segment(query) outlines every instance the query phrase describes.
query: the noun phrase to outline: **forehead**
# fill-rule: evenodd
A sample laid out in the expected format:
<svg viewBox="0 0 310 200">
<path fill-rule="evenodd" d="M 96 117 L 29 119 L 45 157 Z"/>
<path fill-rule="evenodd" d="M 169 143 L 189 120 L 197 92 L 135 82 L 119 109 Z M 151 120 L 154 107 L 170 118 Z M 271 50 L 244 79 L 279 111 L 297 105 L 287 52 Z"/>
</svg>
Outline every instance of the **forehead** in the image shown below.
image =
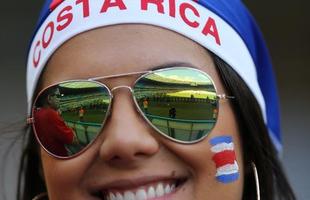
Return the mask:
<svg viewBox="0 0 310 200">
<path fill-rule="evenodd" d="M 175 62 L 189 63 L 208 72 L 212 76 L 216 74 L 212 60 L 206 50 L 195 42 L 172 31 L 158 27 L 147 25 L 139 25 L 131 24 L 129 25 L 118 25 L 101 28 L 89 31 L 76 36 L 61 46 L 54 54 L 51 58 L 42 76 L 41 83 L 42 87 L 61 81 L 73 79 L 85 78 L 137 71 L 141 71 L 148 70 L 152 67 Z"/>
</svg>

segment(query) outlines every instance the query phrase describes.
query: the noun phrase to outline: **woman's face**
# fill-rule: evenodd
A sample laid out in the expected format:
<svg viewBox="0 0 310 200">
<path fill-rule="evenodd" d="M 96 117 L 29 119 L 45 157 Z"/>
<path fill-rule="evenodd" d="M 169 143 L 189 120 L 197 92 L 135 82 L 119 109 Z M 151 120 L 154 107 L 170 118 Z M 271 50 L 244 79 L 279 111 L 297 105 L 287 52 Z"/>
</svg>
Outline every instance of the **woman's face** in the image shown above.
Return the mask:
<svg viewBox="0 0 310 200">
<path fill-rule="evenodd" d="M 79 200 L 114 199 L 106 196 L 118 195 L 118 200 L 135 200 L 140 195 L 150 195 L 152 189 L 157 193 L 161 193 L 162 187 L 167 190 L 167 194 L 159 198 L 152 198 L 152 200 L 200 200 L 215 199 L 236 200 L 242 198 L 243 184 L 243 163 L 241 155 L 242 150 L 236 120 L 229 101 L 220 101 L 217 125 L 203 141 L 189 145 L 179 144 L 161 136 L 146 123 L 141 115 L 137 112 L 130 91 L 125 89 L 115 91 L 113 101 L 112 112 L 100 135 L 90 148 L 80 155 L 74 158 L 66 160 L 56 159 L 41 149 L 41 155 L 45 180 L 50 200 Z M 148 70 L 154 67 L 172 63 L 186 63 L 208 73 L 214 81 L 219 94 L 226 93 L 210 56 L 204 48 L 192 41 L 174 32 L 153 26 L 141 25 L 117 25 L 93 30 L 73 38 L 56 51 L 50 60 L 41 80 L 41 88 L 61 81 L 73 79 L 84 79 L 92 77 Z M 221 136 L 228 136 L 232 137 L 236 154 L 236 160 L 239 166 L 239 179 L 231 180 L 225 176 L 223 181 L 216 177 L 218 164 L 232 158 L 221 152 L 215 157 L 210 140 Z M 110 88 L 122 85 L 132 85 L 138 76 L 127 76 L 103 81 Z M 177 187 L 169 193 L 169 187 Z M 132 194 L 136 195 L 135 199 Z"/>
</svg>

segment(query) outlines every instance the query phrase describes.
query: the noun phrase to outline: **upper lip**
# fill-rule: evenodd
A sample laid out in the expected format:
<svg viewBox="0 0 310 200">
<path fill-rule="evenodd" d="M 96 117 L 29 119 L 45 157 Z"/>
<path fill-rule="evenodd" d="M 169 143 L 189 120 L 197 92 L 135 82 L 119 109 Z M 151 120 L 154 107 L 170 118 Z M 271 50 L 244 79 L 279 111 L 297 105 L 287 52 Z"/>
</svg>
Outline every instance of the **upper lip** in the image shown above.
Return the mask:
<svg viewBox="0 0 310 200">
<path fill-rule="evenodd" d="M 144 177 L 139 177 L 135 178 L 121 179 L 113 180 L 113 181 L 102 184 L 101 185 L 96 187 L 96 191 L 100 191 L 117 190 L 128 190 L 150 184 L 154 183 L 170 181 L 184 180 L 186 178 L 182 177 L 162 176 L 148 176 Z"/>
</svg>

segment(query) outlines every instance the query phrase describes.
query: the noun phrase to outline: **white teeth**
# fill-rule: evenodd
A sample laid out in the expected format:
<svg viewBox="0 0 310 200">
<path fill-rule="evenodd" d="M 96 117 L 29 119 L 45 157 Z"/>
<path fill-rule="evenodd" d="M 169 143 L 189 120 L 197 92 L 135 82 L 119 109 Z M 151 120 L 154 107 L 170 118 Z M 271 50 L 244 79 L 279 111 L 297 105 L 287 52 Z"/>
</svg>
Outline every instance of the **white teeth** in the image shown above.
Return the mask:
<svg viewBox="0 0 310 200">
<path fill-rule="evenodd" d="M 169 194 L 175 190 L 175 184 L 169 185 L 168 183 L 164 188 L 164 184 L 162 183 L 158 183 L 156 187 L 152 186 L 150 186 L 146 189 L 141 188 L 139 189 L 135 192 L 129 191 L 125 191 L 124 194 L 119 193 L 121 192 L 114 193 L 110 192 L 107 198 L 109 200 L 144 200 L 151 199 L 157 197 L 161 197 L 165 195 Z"/>
<path fill-rule="evenodd" d="M 139 200 L 146 200 L 147 198 L 147 194 L 145 190 L 141 189 L 139 189 L 136 193 L 136 199 Z"/>
<path fill-rule="evenodd" d="M 176 186 L 174 183 L 171 187 L 171 192 L 175 190 Z"/>
<path fill-rule="evenodd" d="M 155 198 L 156 196 L 155 190 L 154 187 L 150 186 L 152 187 L 149 187 L 147 195 L 148 198 Z"/>
<path fill-rule="evenodd" d="M 116 200 L 116 198 L 114 194 L 112 193 L 110 193 L 109 196 L 109 200 Z"/>
<path fill-rule="evenodd" d="M 124 193 L 124 200 L 136 200 L 135 195 L 133 192 L 127 191 Z"/>
<path fill-rule="evenodd" d="M 171 191 L 171 189 L 169 185 L 166 185 L 165 190 L 165 194 L 169 194 Z"/>
<path fill-rule="evenodd" d="M 116 196 L 116 200 L 123 200 L 123 196 L 119 193 L 117 193 Z"/>
<path fill-rule="evenodd" d="M 156 197 L 160 197 L 164 195 L 165 194 L 163 184 L 161 183 L 159 183 L 156 188 Z"/>
</svg>

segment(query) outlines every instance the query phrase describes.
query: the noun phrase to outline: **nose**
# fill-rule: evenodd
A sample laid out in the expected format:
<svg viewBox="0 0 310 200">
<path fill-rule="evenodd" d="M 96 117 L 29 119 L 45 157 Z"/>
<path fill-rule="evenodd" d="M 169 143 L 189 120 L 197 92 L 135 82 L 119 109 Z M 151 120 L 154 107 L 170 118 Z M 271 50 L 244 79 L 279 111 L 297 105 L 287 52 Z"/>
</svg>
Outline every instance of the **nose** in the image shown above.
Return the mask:
<svg viewBox="0 0 310 200">
<path fill-rule="evenodd" d="M 136 110 L 134 103 L 129 90 L 123 89 L 113 91 L 113 102 L 111 114 L 103 130 L 104 137 L 101 144 L 100 149 L 100 155 L 103 160 L 116 164 L 127 164 L 130 162 L 142 159 L 154 155 L 159 149 L 159 145 L 158 141 L 151 132 L 153 131 L 147 124 L 140 114 Z"/>
</svg>

